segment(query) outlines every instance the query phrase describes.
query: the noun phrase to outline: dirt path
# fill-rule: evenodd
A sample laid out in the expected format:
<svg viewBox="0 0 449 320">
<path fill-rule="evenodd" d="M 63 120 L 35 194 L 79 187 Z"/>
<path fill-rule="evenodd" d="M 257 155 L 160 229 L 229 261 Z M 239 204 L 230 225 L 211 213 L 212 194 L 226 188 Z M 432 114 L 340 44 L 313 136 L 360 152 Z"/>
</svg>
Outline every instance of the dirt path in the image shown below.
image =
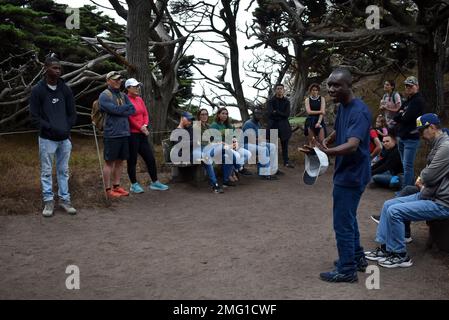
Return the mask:
<svg viewBox="0 0 449 320">
<path fill-rule="evenodd" d="M 408 247 L 415 265 L 406 269 L 380 270 L 380 290 L 367 290 L 365 284 L 366 274 L 359 273 L 359 282 L 355 284 L 330 284 L 318 280 L 318 272 L 330 270 L 336 253 L 331 214 L 331 171 L 321 178 L 314 187 L 305 186 L 300 180 L 302 168 L 291 169 L 278 181 L 262 181 L 254 177 L 244 178 L 239 186 L 221 195 L 212 194 L 206 187 L 196 190 L 188 184 L 174 184 L 169 192 L 149 192 L 126 199 L 112 209 L 83 210 L 73 218 L 59 211 L 52 219 L 44 219 L 37 215 L 13 216 L 0 216 L 0 298 L 65 299 L 98 299 L 103 298 L 142 299 L 447 299 L 449 295 L 449 277 L 447 256 L 425 249 L 428 228 L 422 223 L 412 225 L 414 242 Z M 376 226 L 369 218 L 370 214 L 377 213 L 384 199 L 391 196 L 391 192 L 369 188 L 363 196 L 359 213 L 359 221 L 363 246 L 371 249 Z M 70 291 L 65 288 L 66 266 L 74 264 L 80 268 L 81 290 Z"/>
</svg>

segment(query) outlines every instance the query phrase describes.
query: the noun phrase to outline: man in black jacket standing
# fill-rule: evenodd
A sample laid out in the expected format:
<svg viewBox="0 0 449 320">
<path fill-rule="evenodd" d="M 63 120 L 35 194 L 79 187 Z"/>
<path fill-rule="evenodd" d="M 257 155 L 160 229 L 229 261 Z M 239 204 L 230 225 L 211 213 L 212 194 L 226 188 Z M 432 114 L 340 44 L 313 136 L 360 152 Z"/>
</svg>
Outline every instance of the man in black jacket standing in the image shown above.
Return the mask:
<svg viewBox="0 0 449 320">
<path fill-rule="evenodd" d="M 268 103 L 267 111 L 268 115 L 268 130 L 273 129 L 278 129 L 278 135 L 281 141 L 282 153 L 284 166 L 290 168 L 294 168 L 294 166 L 289 163 L 288 150 L 288 143 L 292 133 L 290 125 L 288 119 L 290 115 L 290 101 L 284 96 L 285 90 L 283 84 L 277 84 L 275 88 L 275 96 L 270 99 Z"/>
<path fill-rule="evenodd" d="M 58 186 L 59 205 L 68 213 L 72 215 L 76 214 L 76 210 L 71 204 L 70 194 L 68 186 L 69 174 L 69 168 L 68 166 L 72 147 L 70 137 L 70 131 L 72 127 L 76 122 L 76 113 L 73 95 L 71 90 L 60 77 L 61 75 L 61 65 L 58 59 L 54 57 L 48 57 L 45 61 L 45 77 L 33 87 L 30 100 L 30 109 L 31 119 L 33 123 L 39 130 L 39 150 L 41 169 L 41 182 L 43 195 L 44 207 L 42 214 L 46 217 L 52 216 L 54 208 L 54 197 L 52 187 L 52 170 L 54 158 L 56 161 L 56 170 Z"/>
<path fill-rule="evenodd" d="M 405 93 L 407 97 L 407 101 L 404 103 L 404 107 L 400 110 L 398 115 L 394 119 L 397 124 L 398 122 L 397 133 L 399 140 L 398 147 L 403 165 L 404 173 L 404 178 L 402 182 L 402 189 L 406 186 L 414 184 L 414 163 L 419 145 L 419 134 L 416 128 L 416 119 L 424 113 L 425 109 L 425 101 L 419 90 L 418 78 L 411 76 L 404 81 L 405 87 Z"/>
</svg>

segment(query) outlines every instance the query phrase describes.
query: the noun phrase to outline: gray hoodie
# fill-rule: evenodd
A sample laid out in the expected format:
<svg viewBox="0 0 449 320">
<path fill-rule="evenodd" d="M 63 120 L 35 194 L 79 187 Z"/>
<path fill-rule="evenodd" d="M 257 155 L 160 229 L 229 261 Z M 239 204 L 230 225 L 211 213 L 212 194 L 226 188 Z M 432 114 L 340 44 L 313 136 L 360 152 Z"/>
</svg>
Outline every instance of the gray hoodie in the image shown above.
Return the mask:
<svg viewBox="0 0 449 320">
<path fill-rule="evenodd" d="M 421 193 L 424 198 L 432 200 L 444 206 L 449 207 L 449 137 L 445 132 L 432 142 L 432 149 L 430 153 L 433 157 L 432 161 L 421 171 L 420 178 L 425 186 Z"/>
</svg>

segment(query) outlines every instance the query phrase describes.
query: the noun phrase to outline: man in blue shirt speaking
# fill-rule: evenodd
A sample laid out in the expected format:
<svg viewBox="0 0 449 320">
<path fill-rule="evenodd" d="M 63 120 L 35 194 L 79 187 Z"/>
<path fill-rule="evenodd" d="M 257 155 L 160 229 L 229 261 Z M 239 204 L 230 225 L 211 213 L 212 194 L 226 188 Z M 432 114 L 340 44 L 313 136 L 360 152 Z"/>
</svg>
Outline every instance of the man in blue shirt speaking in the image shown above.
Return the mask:
<svg viewBox="0 0 449 320">
<path fill-rule="evenodd" d="M 372 117 L 367 105 L 361 100 L 354 97 L 352 90 L 352 75 L 347 69 L 337 69 L 332 72 L 327 81 L 328 91 L 335 103 L 339 103 L 335 126 L 335 131 L 323 140 L 323 145 L 317 142 L 316 146 L 329 156 L 336 155 L 336 160 L 333 181 L 334 185 L 333 194 L 333 220 L 339 258 L 335 263 L 336 269 L 332 271 L 320 273 L 320 278 L 325 281 L 332 282 L 358 282 L 357 271 L 365 271 L 367 264 L 360 242 L 360 238 L 356 216 L 360 198 L 371 178 L 369 145 L 370 139 L 369 130 L 371 125 Z M 312 148 L 304 146 L 303 152 L 311 152 Z M 335 142 L 334 148 L 328 146 Z"/>
</svg>

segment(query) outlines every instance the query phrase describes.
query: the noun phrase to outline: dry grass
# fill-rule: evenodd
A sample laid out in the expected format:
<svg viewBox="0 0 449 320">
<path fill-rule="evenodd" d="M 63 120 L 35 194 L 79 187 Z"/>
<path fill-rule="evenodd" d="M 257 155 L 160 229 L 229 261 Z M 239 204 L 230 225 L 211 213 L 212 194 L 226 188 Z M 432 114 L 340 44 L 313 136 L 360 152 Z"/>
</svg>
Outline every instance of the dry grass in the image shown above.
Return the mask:
<svg viewBox="0 0 449 320">
<path fill-rule="evenodd" d="M 40 213 L 42 208 L 40 176 L 37 135 L 0 136 L 1 151 L 0 156 L 0 215 Z M 72 141 L 73 147 L 69 165 L 70 169 L 70 176 L 69 185 L 72 201 L 76 208 L 85 208 L 111 205 L 110 201 L 105 201 L 100 170 L 94 138 L 90 137 L 75 135 Z M 139 162 L 138 167 L 138 178 L 140 183 L 149 184 L 148 174 L 143 170 L 145 166 Z M 155 156 L 159 166 L 162 162 L 161 147 L 155 147 Z M 129 188 L 129 180 L 124 168 L 122 178 L 123 187 Z M 53 174 L 54 190 L 57 195 L 57 186 L 55 174 Z M 160 181 L 166 181 L 166 174 L 159 173 Z M 102 148 L 100 140 L 100 154 L 102 158 Z"/>
</svg>

